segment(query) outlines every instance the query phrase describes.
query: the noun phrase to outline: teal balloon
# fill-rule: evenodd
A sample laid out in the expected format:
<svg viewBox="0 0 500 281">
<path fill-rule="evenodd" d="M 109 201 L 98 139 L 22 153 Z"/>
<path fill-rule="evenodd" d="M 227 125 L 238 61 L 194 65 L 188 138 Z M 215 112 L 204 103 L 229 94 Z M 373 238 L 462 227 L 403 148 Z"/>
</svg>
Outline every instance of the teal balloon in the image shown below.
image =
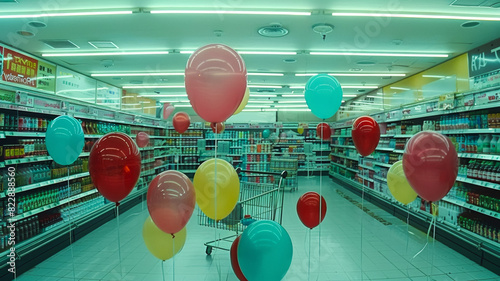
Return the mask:
<svg viewBox="0 0 500 281">
<path fill-rule="evenodd" d="M 313 114 L 322 119 L 327 119 L 333 116 L 338 110 L 342 102 L 343 94 L 341 86 L 337 79 L 330 75 L 324 74 L 319 74 L 310 78 L 306 84 L 304 94 L 307 105 Z"/>
<path fill-rule="evenodd" d="M 288 233 L 281 225 L 274 221 L 264 220 L 251 223 L 243 233 L 240 240 L 237 251 L 237 256 L 241 271 L 248 281 L 260 280 L 273 281 L 278 281 L 283 279 L 287 272 L 292 262 L 293 250 L 292 242 Z"/>
<path fill-rule="evenodd" d="M 84 133 L 81 125 L 75 118 L 64 115 L 65 116 L 60 116 L 51 121 L 47 129 L 45 140 L 48 153 L 53 159 L 57 163 L 61 165 L 70 165 L 78 158 L 81 153 L 84 146 Z"/>
<path fill-rule="evenodd" d="M 265 129 L 262 134 L 263 138 L 267 138 L 265 139 L 269 138 L 270 134 L 271 134 L 270 130 L 266 129 Z"/>
</svg>

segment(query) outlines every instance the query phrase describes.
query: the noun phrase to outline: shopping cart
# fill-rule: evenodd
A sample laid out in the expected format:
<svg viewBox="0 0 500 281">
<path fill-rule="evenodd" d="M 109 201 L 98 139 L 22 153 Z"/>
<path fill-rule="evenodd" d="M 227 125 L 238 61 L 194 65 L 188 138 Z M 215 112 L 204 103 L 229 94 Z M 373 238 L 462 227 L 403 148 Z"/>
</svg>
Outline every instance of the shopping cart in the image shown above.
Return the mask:
<svg viewBox="0 0 500 281">
<path fill-rule="evenodd" d="M 287 178 L 287 171 L 277 172 L 251 171 L 238 168 L 236 170 L 240 178 L 240 192 L 239 201 L 233 211 L 225 218 L 216 222 L 216 221 L 207 217 L 200 209 L 198 216 L 200 225 L 211 227 L 224 230 L 235 231 L 235 234 L 204 243 L 206 247 L 206 254 L 211 255 L 213 248 L 229 251 L 233 242 L 238 236 L 251 222 L 259 220 L 272 220 L 281 224 L 282 220 L 284 188 L 282 186 L 283 179 Z M 259 180 L 256 180 L 256 175 L 263 175 L 259 176 Z"/>
</svg>

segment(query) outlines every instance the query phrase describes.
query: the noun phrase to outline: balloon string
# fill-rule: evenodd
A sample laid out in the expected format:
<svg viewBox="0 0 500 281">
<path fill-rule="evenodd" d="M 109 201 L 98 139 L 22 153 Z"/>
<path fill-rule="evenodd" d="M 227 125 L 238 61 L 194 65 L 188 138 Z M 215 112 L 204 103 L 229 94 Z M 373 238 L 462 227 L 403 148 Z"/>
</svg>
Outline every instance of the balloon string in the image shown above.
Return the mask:
<svg viewBox="0 0 500 281">
<path fill-rule="evenodd" d="M 364 178 L 363 181 L 362 192 L 361 211 L 362 209 L 361 216 L 361 223 L 360 228 L 361 226 L 360 232 L 361 236 L 360 251 L 361 257 L 360 255 L 361 269 L 361 280 L 363 280 L 363 239 L 363 223 L 364 205 L 365 186 L 364 184 L 365 182 Z"/>
<path fill-rule="evenodd" d="M 118 202 L 116 206 L 117 222 L 117 232 L 118 246 L 119 264 L 119 269 L 121 278 L 123 278 L 122 267 L 121 249 L 120 234 L 120 230 L 119 213 L 119 207 Z"/>
<path fill-rule="evenodd" d="M 319 275 L 321 263 L 321 233 L 322 205 L 322 172 L 323 166 L 320 166 L 320 174 L 319 195 L 320 195 L 319 202 L 319 231 L 318 238 L 319 236 L 318 247 L 318 277 L 319 279 Z M 323 145 L 324 131 L 322 128 L 321 132 L 320 149 L 320 153 L 322 159 L 323 157 Z M 324 118 L 323 121 L 325 121 Z"/>
<path fill-rule="evenodd" d="M 69 231 L 70 247 L 72 259 L 73 275 L 75 281 L 76 279 L 76 272 L 75 265 L 73 248 L 72 235 L 72 227 L 73 221 L 71 212 L 69 212 Z M 69 168 L 67 168 L 67 173 L 68 177 L 67 184 L 68 182 L 67 190 L 68 198 L 70 198 L 71 197 L 70 182 L 69 178 L 70 174 Z"/>
<path fill-rule="evenodd" d="M 310 280 L 310 276 L 311 262 L 311 250 L 312 252 L 311 245 L 311 235 L 312 229 L 309 229 L 309 253 L 308 270 L 308 280 Z"/>
<path fill-rule="evenodd" d="M 427 233 L 427 237 L 426 235 L 427 240 L 423 248 L 417 253 L 412 257 L 411 261 L 413 262 L 413 261 L 418 255 L 424 251 L 428 244 L 429 235 L 433 225 L 434 222 L 435 224 L 436 216 L 433 216 L 432 220 L 431 220 Z"/>
<path fill-rule="evenodd" d="M 433 229 L 432 251 L 431 267 L 431 271 L 430 276 L 432 276 L 434 264 L 435 250 L 435 245 L 436 229 L 435 231 L 436 226 L 438 211 L 439 211 L 438 206 L 439 201 L 434 204 L 432 204 L 433 210 L 433 216 L 434 220 Z"/>
<path fill-rule="evenodd" d="M 405 254 L 405 259 L 408 254 L 409 248 L 409 241 L 410 237 L 409 226 L 410 210 L 410 206 L 408 204 L 407 207 L 407 217 L 406 221 L 407 225 L 406 226 L 407 230 L 406 234 L 407 233 L 406 247 Z M 409 272 L 409 268 L 410 264 L 408 262 L 407 267 L 407 274 L 408 278 L 410 277 Z"/>
<path fill-rule="evenodd" d="M 173 281 L 175 281 L 175 255 L 176 251 L 175 250 L 175 237 L 172 233 L 173 252 L 173 256 L 174 255 L 172 259 L 173 267 Z"/>
<path fill-rule="evenodd" d="M 165 276 L 164 265 L 165 261 L 162 261 L 161 263 L 162 271 L 163 281 L 165 281 Z"/>
<path fill-rule="evenodd" d="M 180 135 L 179 139 L 180 141 L 179 145 L 179 149 L 180 151 L 178 153 L 177 165 L 177 169 L 179 172 L 180 163 L 182 155 L 182 134 L 178 134 Z"/>
</svg>

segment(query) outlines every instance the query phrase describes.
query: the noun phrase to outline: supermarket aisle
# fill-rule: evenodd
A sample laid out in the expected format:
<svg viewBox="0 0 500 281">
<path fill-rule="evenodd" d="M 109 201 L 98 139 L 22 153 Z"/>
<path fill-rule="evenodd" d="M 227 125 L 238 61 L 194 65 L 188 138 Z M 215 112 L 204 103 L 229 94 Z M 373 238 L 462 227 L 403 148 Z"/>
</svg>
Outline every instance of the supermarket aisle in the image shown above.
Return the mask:
<svg viewBox="0 0 500 281">
<path fill-rule="evenodd" d="M 369 203 L 363 205 L 372 213 L 371 217 L 355 204 L 360 198 L 334 183 L 327 177 L 323 177 L 322 193 L 326 199 L 328 208 L 326 217 L 321 226 L 321 251 L 318 251 L 319 228 L 312 230 L 312 251 L 310 280 L 401 280 L 499 280 L 499 276 L 483 268 L 438 242 L 429 244 L 425 250 L 410 263 L 411 258 L 425 245 L 425 234 L 411 227 L 408 233 L 406 224 Z M 76 280 L 162 280 L 161 262 L 149 254 L 142 240 L 142 225 L 148 214 L 145 204 L 134 207 L 120 218 L 122 266 L 123 278 L 120 278 L 118 261 L 116 220 L 110 222 L 73 244 L 73 257 L 69 247 L 18 278 L 18 281 L 73 280 L 73 262 L 76 270 Z M 229 252 L 214 250 L 211 257 L 205 254 L 204 242 L 212 240 L 216 234 L 214 229 L 198 226 L 198 214 L 196 210 L 188 225 L 188 236 L 184 248 L 175 258 L 175 280 L 237 280 L 232 271 L 229 259 Z M 319 191 L 319 177 L 309 178 L 301 177 L 299 183 L 299 191 L 285 194 L 285 213 L 283 219 L 283 225 L 290 235 L 294 245 L 294 253 L 292 265 L 284 280 L 291 281 L 308 280 L 308 230 L 301 223 L 296 214 L 295 207 L 298 197 L 306 191 Z M 167 280 L 173 280 L 173 260 L 168 260 L 164 265 Z M 223 236 L 232 232 L 218 230 L 217 235 Z"/>
</svg>

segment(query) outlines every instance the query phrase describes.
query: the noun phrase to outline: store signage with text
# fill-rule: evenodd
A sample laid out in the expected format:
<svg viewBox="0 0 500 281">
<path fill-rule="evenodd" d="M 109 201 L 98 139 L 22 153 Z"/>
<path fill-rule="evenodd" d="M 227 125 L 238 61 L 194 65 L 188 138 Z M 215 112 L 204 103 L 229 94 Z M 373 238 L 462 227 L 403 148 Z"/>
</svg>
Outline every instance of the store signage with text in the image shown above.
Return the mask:
<svg viewBox="0 0 500 281">
<path fill-rule="evenodd" d="M 49 99 L 38 97 L 34 97 L 34 106 L 35 108 L 50 109 L 54 109 L 61 110 L 62 106 L 61 105 L 61 101 L 60 101 Z"/>
<path fill-rule="evenodd" d="M 497 39 L 491 42 L 490 42 L 468 52 L 469 62 L 469 76 L 472 77 L 487 73 L 495 70 L 500 69 L 500 39 Z"/>
<path fill-rule="evenodd" d="M 55 79 L 56 71 L 56 66 L 52 64 L 41 61 L 40 60 L 38 65 L 37 84 L 37 88 L 43 90 L 53 93 L 55 92 L 55 85 L 56 77 Z"/>
<path fill-rule="evenodd" d="M 3 81 L 18 84 L 35 88 L 37 87 L 36 79 L 37 77 L 38 64 L 38 60 L 19 53 L 8 48 L 4 48 L 4 60 L 2 78 Z"/>
</svg>

